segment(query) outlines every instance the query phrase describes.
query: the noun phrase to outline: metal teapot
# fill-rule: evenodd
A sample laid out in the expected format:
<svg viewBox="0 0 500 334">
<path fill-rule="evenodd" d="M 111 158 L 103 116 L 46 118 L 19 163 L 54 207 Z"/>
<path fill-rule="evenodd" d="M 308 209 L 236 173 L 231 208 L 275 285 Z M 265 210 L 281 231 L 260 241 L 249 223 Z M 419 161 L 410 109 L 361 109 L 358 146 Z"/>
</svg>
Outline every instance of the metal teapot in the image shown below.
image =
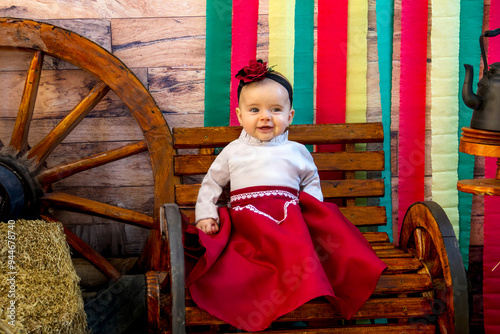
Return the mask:
<svg viewBox="0 0 500 334">
<path fill-rule="evenodd" d="M 470 124 L 470 128 L 500 132 L 500 62 L 496 62 L 488 66 L 487 57 L 484 48 L 484 37 L 493 37 L 500 34 L 500 28 L 498 29 L 484 32 L 479 39 L 484 68 L 482 78 L 478 84 L 477 95 L 472 91 L 473 73 L 473 66 L 464 63 L 465 71 L 465 76 L 462 91 L 462 97 L 465 104 L 470 108 L 474 110 Z"/>
</svg>

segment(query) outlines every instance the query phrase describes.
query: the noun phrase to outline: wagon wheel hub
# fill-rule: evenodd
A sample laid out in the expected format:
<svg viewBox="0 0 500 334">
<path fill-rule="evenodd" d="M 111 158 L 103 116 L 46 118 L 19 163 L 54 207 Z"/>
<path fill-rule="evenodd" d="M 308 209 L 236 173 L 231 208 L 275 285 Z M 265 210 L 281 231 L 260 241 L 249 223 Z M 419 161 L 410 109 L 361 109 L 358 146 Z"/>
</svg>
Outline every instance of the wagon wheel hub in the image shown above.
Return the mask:
<svg viewBox="0 0 500 334">
<path fill-rule="evenodd" d="M 39 199 L 43 193 L 40 187 L 31 174 L 29 161 L 22 157 L 18 158 L 10 152 L 11 150 L 7 147 L 0 149 L 0 221 L 6 221 L 12 219 L 17 219 L 21 217 L 28 218 L 33 218 L 39 211 Z"/>
</svg>

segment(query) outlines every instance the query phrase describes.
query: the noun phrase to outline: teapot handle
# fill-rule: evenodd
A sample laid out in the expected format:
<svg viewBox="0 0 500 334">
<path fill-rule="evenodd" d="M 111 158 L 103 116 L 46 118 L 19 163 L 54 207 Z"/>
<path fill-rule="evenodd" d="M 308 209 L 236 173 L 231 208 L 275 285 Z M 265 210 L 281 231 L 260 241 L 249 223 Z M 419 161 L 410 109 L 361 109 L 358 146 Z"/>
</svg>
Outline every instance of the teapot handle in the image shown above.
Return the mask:
<svg viewBox="0 0 500 334">
<path fill-rule="evenodd" d="M 487 58 L 484 47 L 484 40 L 483 42 L 484 37 L 494 37 L 500 34 L 500 28 L 497 28 L 499 29 L 485 31 L 480 37 L 480 43 L 481 53 L 483 61 L 483 75 L 487 75 L 489 68 L 488 61 L 487 63 Z"/>
</svg>

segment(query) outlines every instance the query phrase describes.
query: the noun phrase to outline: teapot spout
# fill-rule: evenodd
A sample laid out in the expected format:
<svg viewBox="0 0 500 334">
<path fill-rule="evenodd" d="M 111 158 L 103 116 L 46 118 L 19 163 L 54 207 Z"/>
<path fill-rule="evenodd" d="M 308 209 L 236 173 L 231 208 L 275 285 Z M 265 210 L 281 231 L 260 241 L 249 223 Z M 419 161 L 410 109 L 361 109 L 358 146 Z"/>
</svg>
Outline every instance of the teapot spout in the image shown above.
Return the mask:
<svg viewBox="0 0 500 334">
<path fill-rule="evenodd" d="M 483 102 L 483 98 L 473 92 L 472 88 L 473 76 L 473 66 L 466 64 L 464 64 L 465 70 L 465 75 L 464 82 L 462 90 L 462 97 L 465 104 L 470 108 L 474 110 L 478 110 L 482 108 Z"/>
</svg>

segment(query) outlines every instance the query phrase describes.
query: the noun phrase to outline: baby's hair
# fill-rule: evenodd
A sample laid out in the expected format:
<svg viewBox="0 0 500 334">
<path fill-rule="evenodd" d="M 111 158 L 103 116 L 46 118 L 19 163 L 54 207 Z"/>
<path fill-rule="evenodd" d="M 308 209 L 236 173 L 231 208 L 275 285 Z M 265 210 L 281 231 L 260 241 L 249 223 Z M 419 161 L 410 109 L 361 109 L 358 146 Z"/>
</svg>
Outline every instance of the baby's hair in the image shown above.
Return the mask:
<svg viewBox="0 0 500 334">
<path fill-rule="evenodd" d="M 244 67 L 237 73 L 235 77 L 240 80 L 237 92 L 238 102 L 239 100 L 242 88 L 246 85 L 253 82 L 257 82 L 262 80 L 268 78 L 282 85 L 287 91 L 289 96 L 290 106 L 292 106 L 293 102 L 293 89 L 291 84 L 285 76 L 278 72 L 273 70 L 272 67 L 267 67 L 267 63 L 260 60 L 250 60 L 249 65 Z"/>
<path fill-rule="evenodd" d="M 294 105 L 293 104 L 293 89 L 289 81 L 282 75 L 275 71 L 273 72 L 267 73 L 265 77 L 266 78 L 270 79 L 280 84 L 287 90 L 290 102 L 290 106 Z M 238 101 L 239 101 L 240 95 L 242 88 L 248 84 L 250 83 L 246 83 L 242 80 L 240 80 L 240 81 L 237 92 Z"/>
</svg>

